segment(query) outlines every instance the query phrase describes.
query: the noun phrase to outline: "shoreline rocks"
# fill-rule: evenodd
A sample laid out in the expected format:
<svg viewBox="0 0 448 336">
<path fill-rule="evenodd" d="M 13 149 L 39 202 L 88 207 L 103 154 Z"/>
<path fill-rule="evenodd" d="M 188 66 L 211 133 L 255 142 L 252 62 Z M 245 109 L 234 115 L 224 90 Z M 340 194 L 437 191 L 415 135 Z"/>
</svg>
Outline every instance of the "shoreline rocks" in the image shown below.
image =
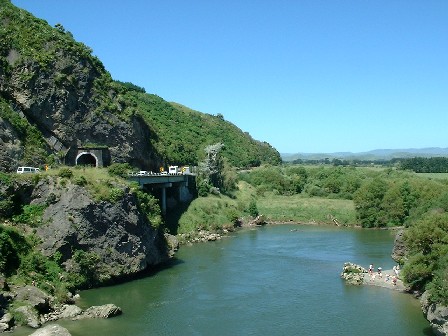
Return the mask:
<svg viewBox="0 0 448 336">
<path fill-rule="evenodd" d="M 52 325 L 46 326 L 37 330 L 30 335 L 31 336 L 71 336 L 71 335 L 67 329 L 56 324 Z"/>
<path fill-rule="evenodd" d="M 16 324 L 23 324 L 35 329 L 39 328 L 46 323 L 62 319 L 68 319 L 75 320 L 91 318 L 102 318 L 104 319 L 114 317 L 122 314 L 122 309 L 114 304 L 107 304 L 99 306 L 92 306 L 84 310 L 74 304 L 63 304 L 55 303 L 55 299 L 40 289 L 34 286 L 27 285 L 23 287 L 14 288 L 9 292 L 2 291 L 0 294 L 1 301 L 10 302 L 14 300 L 21 305 L 14 309 L 14 315 L 17 315 L 22 323 L 17 323 L 12 313 L 6 312 L 7 305 L 2 304 L 0 311 L 0 333 L 13 330 Z M 49 332 L 41 335 L 60 335 L 57 333 L 53 333 Z M 72 297 L 74 303 L 74 298 L 79 297 L 79 294 Z"/>
<path fill-rule="evenodd" d="M 429 323 L 435 335 L 439 336 L 443 336 L 448 335 L 448 307 L 444 306 L 440 304 L 431 303 L 429 300 L 429 295 L 428 291 L 425 291 L 420 298 L 421 307 L 425 316 Z"/>
<path fill-rule="evenodd" d="M 364 274 L 367 273 L 367 270 L 361 266 L 358 265 L 350 262 L 346 262 L 345 264 L 344 262 L 343 270 L 340 276 L 349 284 L 356 285 L 362 285 L 364 282 Z"/>
<path fill-rule="evenodd" d="M 376 272 L 374 272 L 371 276 L 365 268 L 359 265 L 349 262 L 345 262 L 343 268 L 343 270 L 341 274 L 341 278 L 345 280 L 347 284 L 358 285 L 367 285 L 381 287 L 390 289 L 402 292 L 409 292 L 401 280 L 397 277 L 396 284 L 393 283 L 392 278 L 395 274 L 394 274 L 393 270 L 382 270 L 381 275 Z"/>
</svg>

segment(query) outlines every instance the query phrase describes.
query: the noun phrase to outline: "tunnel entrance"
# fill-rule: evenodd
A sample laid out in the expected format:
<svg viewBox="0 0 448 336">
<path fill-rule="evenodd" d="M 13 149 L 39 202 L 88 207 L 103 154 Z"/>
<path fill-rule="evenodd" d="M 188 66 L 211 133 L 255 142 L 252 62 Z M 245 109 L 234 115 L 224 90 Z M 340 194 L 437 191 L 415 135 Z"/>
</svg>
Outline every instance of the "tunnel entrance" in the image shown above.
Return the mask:
<svg viewBox="0 0 448 336">
<path fill-rule="evenodd" d="M 97 167 L 98 165 L 98 161 L 96 157 L 91 153 L 85 152 L 81 153 L 76 157 L 76 165 L 92 166 Z"/>
</svg>

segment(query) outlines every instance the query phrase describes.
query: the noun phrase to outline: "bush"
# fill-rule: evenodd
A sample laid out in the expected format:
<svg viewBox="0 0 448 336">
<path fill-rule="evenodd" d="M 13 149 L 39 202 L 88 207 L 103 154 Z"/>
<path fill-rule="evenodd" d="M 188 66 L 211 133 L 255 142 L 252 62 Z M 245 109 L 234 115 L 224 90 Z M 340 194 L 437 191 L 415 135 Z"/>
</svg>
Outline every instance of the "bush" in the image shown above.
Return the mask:
<svg viewBox="0 0 448 336">
<path fill-rule="evenodd" d="M 10 276 L 19 267 L 20 261 L 19 254 L 12 241 L 7 231 L 6 231 L 0 227 L 0 273 L 4 273 L 6 276 Z"/>
<path fill-rule="evenodd" d="M 238 224 L 239 220 L 239 218 L 238 211 L 236 209 L 232 208 L 227 210 L 227 217 L 232 224 L 234 225 Z"/>
<path fill-rule="evenodd" d="M 32 227 L 36 227 L 40 225 L 42 223 L 42 219 L 43 213 L 47 206 L 46 204 L 31 204 L 27 205 L 22 206 L 22 213 L 18 215 L 17 215 L 12 218 L 15 223 L 21 223 L 26 224 Z"/>
<path fill-rule="evenodd" d="M 14 203 L 11 196 L 7 197 L 6 197 L 0 200 L 0 218 L 8 218 L 13 214 L 14 204 Z"/>
<path fill-rule="evenodd" d="M 437 286 L 444 278 L 446 274 L 448 247 L 446 243 L 448 240 L 448 214 L 445 213 L 441 214 L 432 214 L 428 214 L 423 218 L 412 225 L 404 234 L 404 240 L 406 245 L 409 250 L 409 259 L 405 264 L 402 273 L 405 281 L 411 285 L 413 289 L 423 290 L 434 278 L 435 282 L 432 286 L 434 297 L 441 297 Z"/>
<path fill-rule="evenodd" d="M 200 181 L 197 187 L 198 195 L 198 196 L 202 197 L 206 197 L 209 194 L 211 186 L 207 181 L 203 180 L 201 181 Z"/>
<path fill-rule="evenodd" d="M 111 188 L 109 192 L 109 198 L 111 202 L 115 203 L 122 199 L 124 195 L 124 190 L 123 190 L 119 188 Z"/>
<path fill-rule="evenodd" d="M 119 177 L 126 178 L 129 172 L 132 171 L 132 168 L 130 164 L 126 163 L 114 163 L 108 167 L 108 173 L 113 176 L 117 176 Z"/>
<path fill-rule="evenodd" d="M 433 302 L 441 302 L 444 306 L 448 306 L 448 257 L 446 254 L 441 261 L 440 266 L 438 270 L 434 272 L 434 277 L 432 282 L 428 285 L 428 289 L 430 294 L 430 300 Z"/>
<path fill-rule="evenodd" d="M 87 185 L 87 181 L 85 177 L 81 175 L 82 176 L 78 176 L 74 179 L 73 183 L 80 186 L 84 186 Z"/>
<path fill-rule="evenodd" d="M 74 254 L 72 259 L 77 265 L 78 271 L 69 274 L 68 278 L 71 286 L 78 288 L 89 288 L 93 287 L 99 283 L 99 278 L 98 265 L 100 258 L 96 253 L 92 252 L 86 252 L 81 250 L 77 250 Z"/>
<path fill-rule="evenodd" d="M 139 210 L 145 214 L 152 227 L 157 228 L 163 223 L 159 202 L 156 197 L 150 194 L 144 192 L 141 190 L 137 189 L 133 191 L 137 199 Z"/>
<path fill-rule="evenodd" d="M 248 211 L 251 216 L 255 218 L 256 217 L 260 214 L 259 213 L 257 206 L 256 201 L 252 199 L 249 204 L 249 206 Z"/>
<path fill-rule="evenodd" d="M 71 169 L 67 168 L 61 168 L 59 171 L 58 176 L 62 178 L 65 178 L 70 179 L 73 175 L 73 173 Z"/>
</svg>

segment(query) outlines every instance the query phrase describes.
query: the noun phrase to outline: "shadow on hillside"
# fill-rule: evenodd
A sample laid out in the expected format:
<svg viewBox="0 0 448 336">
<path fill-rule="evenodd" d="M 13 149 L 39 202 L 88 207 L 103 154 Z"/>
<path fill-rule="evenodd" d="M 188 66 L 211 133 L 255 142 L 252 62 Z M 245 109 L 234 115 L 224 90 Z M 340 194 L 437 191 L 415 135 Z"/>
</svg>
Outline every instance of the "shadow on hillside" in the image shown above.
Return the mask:
<svg viewBox="0 0 448 336">
<path fill-rule="evenodd" d="M 167 209 L 167 212 L 165 218 L 165 222 L 166 226 L 168 229 L 170 234 L 175 235 L 178 233 L 179 221 L 182 215 L 182 214 L 186 212 L 191 202 L 187 203 L 181 203 L 179 202 L 175 207 Z"/>
</svg>

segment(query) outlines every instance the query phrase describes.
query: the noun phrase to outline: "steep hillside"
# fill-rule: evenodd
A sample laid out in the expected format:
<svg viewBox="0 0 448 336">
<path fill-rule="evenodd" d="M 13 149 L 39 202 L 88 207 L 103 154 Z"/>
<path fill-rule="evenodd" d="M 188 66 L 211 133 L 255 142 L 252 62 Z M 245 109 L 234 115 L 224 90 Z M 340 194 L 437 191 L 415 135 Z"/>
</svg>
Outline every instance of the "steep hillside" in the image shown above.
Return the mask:
<svg viewBox="0 0 448 336">
<path fill-rule="evenodd" d="M 280 159 L 279 153 L 267 144 L 256 141 L 233 125 L 219 118 L 191 111 L 169 103 L 155 95 L 146 94 L 143 90 L 113 80 L 100 61 L 91 54 L 91 49 L 74 39 L 60 24 L 53 28 L 45 21 L 35 18 L 29 13 L 14 6 L 7 0 L 0 1 L 0 170 L 11 171 L 18 165 L 40 165 L 62 157 L 68 148 L 92 145 L 108 146 L 113 162 L 129 162 L 137 168 L 153 169 L 165 163 L 195 164 L 203 149 L 209 143 L 222 142 L 226 145 L 225 157 L 236 166 L 256 165 L 264 162 L 279 163 Z"/>
</svg>

